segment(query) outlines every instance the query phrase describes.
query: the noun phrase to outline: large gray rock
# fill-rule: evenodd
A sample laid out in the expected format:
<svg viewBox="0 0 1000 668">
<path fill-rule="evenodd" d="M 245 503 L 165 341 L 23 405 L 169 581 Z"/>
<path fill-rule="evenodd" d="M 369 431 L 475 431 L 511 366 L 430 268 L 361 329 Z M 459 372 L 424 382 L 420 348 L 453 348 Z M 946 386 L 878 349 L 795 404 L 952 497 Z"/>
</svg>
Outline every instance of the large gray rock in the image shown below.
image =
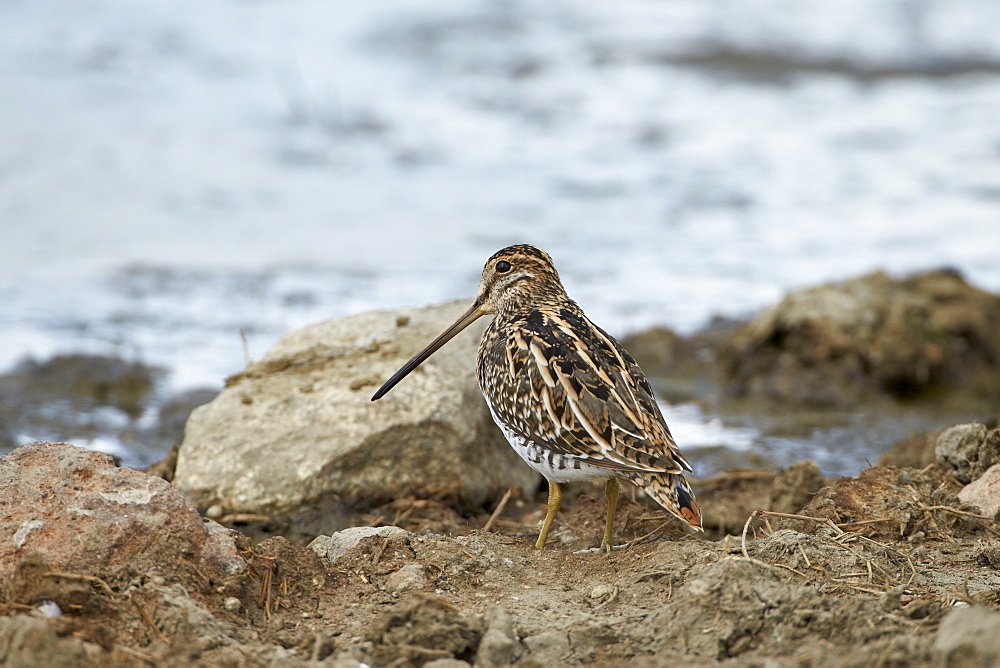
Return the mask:
<svg viewBox="0 0 1000 668">
<path fill-rule="evenodd" d="M 461 313 L 465 304 L 454 303 L 395 312 L 373 312 L 321 323 L 288 333 L 260 360 L 229 380 L 225 389 L 210 403 L 194 411 L 187 424 L 173 482 L 203 507 L 218 503 L 230 511 L 282 514 L 333 494 L 349 503 L 373 503 L 408 494 L 449 495 L 477 505 L 511 487 L 534 488 L 540 479 L 516 456 L 492 421 L 474 375 L 476 351 L 485 323 L 476 323 L 445 346 L 377 403 L 369 400 L 379 385 Z"/>
</svg>

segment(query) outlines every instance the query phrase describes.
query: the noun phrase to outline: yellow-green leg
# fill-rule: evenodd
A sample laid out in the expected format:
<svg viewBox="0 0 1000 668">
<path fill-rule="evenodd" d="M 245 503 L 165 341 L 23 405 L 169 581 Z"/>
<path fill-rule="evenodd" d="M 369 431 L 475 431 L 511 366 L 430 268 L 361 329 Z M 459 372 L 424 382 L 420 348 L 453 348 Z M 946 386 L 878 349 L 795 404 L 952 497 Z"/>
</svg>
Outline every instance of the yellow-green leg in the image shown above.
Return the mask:
<svg viewBox="0 0 1000 668">
<path fill-rule="evenodd" d="M 544 547 L 552 524 L 559 509 L 561 502 L 561 491 L 558 483 L 552 481 L 548 481 L 548 506 L 547 513 L 538 538 L 535 547 L 540 548 Z"/>
<path fill-rule="evenodd" d="M 609 478 L 606 484 L 605 490 L 607 501 L 607 514 L 605 531 L 601 546 L 601 551 L 608 552 L 612 551 L 612 538 L 614 519 L 619 492 L 619 483 L 617 477 L 613 477 Z"/>
</svg>

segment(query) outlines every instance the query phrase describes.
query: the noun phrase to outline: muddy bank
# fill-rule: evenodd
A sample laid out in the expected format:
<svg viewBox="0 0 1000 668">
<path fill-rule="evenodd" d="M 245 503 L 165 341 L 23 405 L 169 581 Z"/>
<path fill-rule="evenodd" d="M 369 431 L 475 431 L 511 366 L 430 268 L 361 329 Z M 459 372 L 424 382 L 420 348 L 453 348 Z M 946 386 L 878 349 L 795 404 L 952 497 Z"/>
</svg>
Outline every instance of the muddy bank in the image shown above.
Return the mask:
<svg viewBox="0 0 1000 668">
<path fill-rule="evenodd" d="M 720 353 L 720 370 L 728 385 L 727 392 L 737 397 L 760 397 L 778 402 L 853 408 L 866 401 L 883 398 L 907 402 L 923 401 L 949 407 L 976 407 L 984 411 L 996 410 L 1000 387 L 1000 297 L 971 287 L 955 272 L 936 270 L 897 280 L 879 272 L 846 281 L 790 293 L 775 306 L 764 310 L 730 338 Z"/>
<path fill-rule="evenodd" d="M 163 459 L 174 445 L 180 442 L 187 419 L 193 409 L 211 400 L 218 392 L 209 388 L 197 389 L 171 394 L 164 390 L 166 370 L 136 361 L 108 355 L 66 354 L 43 360 L 26 359 L 0 375 L 0 454 L 24 443 L 24 438 L 63 440 L 85 443 L 93 441 L 115 450 L 114 454 L 132 466 L 143 467 Z"/>
<path fill-rule="evenodd" d="M 578 488 L 566 497 L 552 547 L 540 551 L 530 546 L 545 506 L 534 499 L 513 499 L 485 531 L 489 516 L 462 517 L 450 507 L 403 498 L 366 522 L 382 529 L 351 529 L 304 547 L 277 536 L 256 544 L 209 521 L 178 520 L 198 517 L 170 486 L 142 473 L 115 468 L 107 458 L 66 445 L 39 444 L 0 458 L 5 525 L 0 535 L 0 662 L 12 664 L 111 665 L 394 665 L 651 665 L 676 664 L 781 665 L 982 665 L 998 655 L 992 639 L 1000 628 L 1000 564 L 995 523 L 958 499 L 962 485 L 942 463 L 920 469 L 876 467 L 858 477 L 826 481 L 804 463 L 773 479 L 757 476 L 700 490 L 704 508 L 725 507 L 738 487 L 749 503 L 741 527 L 728 526 L 706 536 L 686 532 L 642 500 L 622 499 L 616 534 L 623 547 L 608 555 L 588 550 L 599 542 L 604 508 L 597 488 Z M 129 531 L 96 531 L 104 508 L 127 512 Z M 83 533 L 63 519 L 70 508 L 89 508 L 93 530 Z M 175 519 L 168 523 L 154 518 L 165 511 Z"/>
<path fill-rule="evenodd" d="M 747 321 L 719 320 L 688 338 L 659 327 L 621 339 L 651 377 L 664 378 L 659 389 L 669 401 L 696 399 L 732 408 L 742 400 L 758 401 L 753 406 L 794 406 L 804 409 L 882 410 L 896 403 L 930 410 L 993 413 L 1000 409 L 996 399 L 1000 391 L 1000 296 L 976 289 L 952 271 L 931 271 L 897 279 L 880 272 L 793 292 Z"/>
</svg>

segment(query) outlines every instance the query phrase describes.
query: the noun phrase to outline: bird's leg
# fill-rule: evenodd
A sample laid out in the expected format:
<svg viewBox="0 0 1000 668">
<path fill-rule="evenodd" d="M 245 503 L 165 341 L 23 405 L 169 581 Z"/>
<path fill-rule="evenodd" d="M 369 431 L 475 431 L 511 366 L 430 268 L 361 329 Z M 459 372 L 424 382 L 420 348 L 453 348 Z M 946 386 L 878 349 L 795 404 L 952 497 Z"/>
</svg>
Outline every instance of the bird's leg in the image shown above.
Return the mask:
<svg viewBox="0 0 1000 668">
<path fill-rule="evenodd" d="M 535 547 L 540 548 L 544 547 L 552 524 L 559 509 L 561 502 L 561 491 L 558 483 L 552 481 L 548 481 L 548 507 L 546 516 L 544 521 L 537 541 Z"/>
<path fill-rule="evenodd" d="M 606 483 L 605 491 L 607 500 L 607 514 L 605 531 L 600 550 L 609 553 L 612 549 L 612 535 L 617 502 L 619 494 L 619 483 L 617 477 L 611 476 Z"/>
</svg>

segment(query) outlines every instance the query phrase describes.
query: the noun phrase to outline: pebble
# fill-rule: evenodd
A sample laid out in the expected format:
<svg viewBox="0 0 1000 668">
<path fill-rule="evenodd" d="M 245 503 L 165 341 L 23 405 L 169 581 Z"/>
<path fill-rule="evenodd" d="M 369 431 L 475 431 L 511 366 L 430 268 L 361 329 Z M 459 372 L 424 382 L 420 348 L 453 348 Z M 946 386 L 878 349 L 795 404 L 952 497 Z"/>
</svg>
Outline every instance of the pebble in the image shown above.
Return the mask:
<svg viewBox="0 0 1000 668">
<path fill-rule="evenodd" d="M 205 511 L 204 516 L 210 519 L 217 520 L 224 515 L 224 509 L 222 505 L 218 504 L 214 504 Z"/>
<path fill-rule="evenodd" d="M 392 574 L 386 579 L 385 589 L 396 596 L 400 593 L 408 590 L 419 589 L 426 585 L 427 581 L 424 569 L 420 564 L 407 564 Z"/>
<path fill-rule="evenodd" d="M 241 608 L 242 605 L 239 599 L 235 597 L 227 597 L 224 602 L 225 609 L 231 612 L 238 612 Z"/>
<path fill-rule="evenodd" d="M 606 584 L 599 584 L 593 588 L 590 594 L 590 598 L 595 599 L 603 598 L 613 593 L 613 587 Z"/>
<path fill-rule="evenodd" d="M 53 601 L 49 600 L 44 600 L 38 605 L 37 610 L 41 615 L 47 618 L 53 618 L 61 616 L 63 613 L 59 605 Z"/>
</svg>

